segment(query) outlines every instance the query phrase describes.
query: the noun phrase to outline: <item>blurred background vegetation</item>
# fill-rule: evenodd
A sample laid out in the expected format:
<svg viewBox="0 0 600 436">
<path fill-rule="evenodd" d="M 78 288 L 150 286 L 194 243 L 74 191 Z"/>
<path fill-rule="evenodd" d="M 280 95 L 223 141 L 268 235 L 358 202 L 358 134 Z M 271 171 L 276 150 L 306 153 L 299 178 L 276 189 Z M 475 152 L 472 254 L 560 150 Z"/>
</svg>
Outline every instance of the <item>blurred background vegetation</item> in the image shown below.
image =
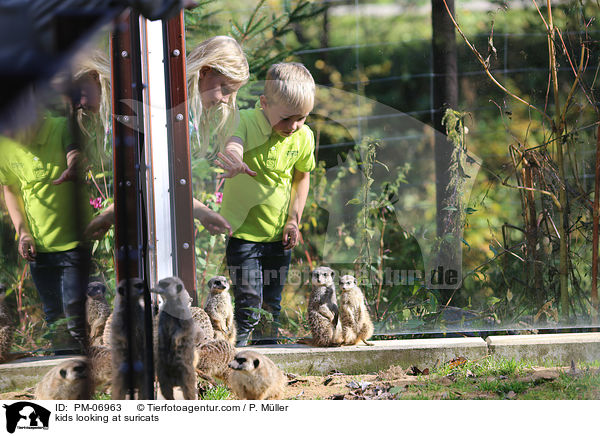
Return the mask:
<svg viewBox="0 0 600 436">
<path fill-rule="evenodd" d="M 458 289 L 432 289 L 406 272 L 424 271 L 423 232 L 436 232 L 435 181 L 433 143 L 433 84 L 431 1 L 401 1 L 204 0 L 199 8 L 185 13 L 187 52 L 206 37 L 229 33 L 241 43 L 250 62 L 251 82 L 238 93 L 239 108 L 253 107 L 269 64 L 282 60 L 303 62 L 313 75 L 318 86 L 316 110 L 307 122 L 316 134 L 318 168 L 311 174 L 311 190 L 303 216 L 302 241 L 294 251 L 292 270 L 284 292 L 282 328 L 289 337 L 308 334 L 305 312 L 310 288 L 308 271 L 321 264 L 361 274 L 362 284 L 379 335 L 466 331 L 525 331 L 598 325 L 592 292 L 592 228 L 598 112 L 596 84 L 599 62 L 597 1 L 552 1 L 552 22 L 561 33 L 555 33 L 557 78 L 552 80 L 547 27 L 550 17 L 545 1 L 520 0 L 456 1 L 455 18 L 465 36 L 487 62 L 484 67 L 457 31 L 458 107 L 451 107 L 453 145 L 476 171 L 465 175 L 455 168 L 456 174 L 473 187 L 460 193 L 462 284 Z M 21 295 L 24 313 L 34 321 L 39 318 L 37 297 L 17 255 L 12 226 L 4 209 L 0 224 L 2 263 L 0 280 Z M 196 222 L 196 262 L 199 298 L 204 300 L 207 279 L 223 269 L 224 237 L 210 235 Z M 216 171 L 192 142 L 194 195 L 218 211 L 220 186 L 215 179 Z M 96 247 L 96 274 L 112 277 L 111 234 Z M 539 112 L 521 103 L 492 83 L 485 68 L 510 92 L 533 105 Z M 386 271 L 402 272 L 394 284 L 385 279 Z M 566 244 L 567 260 L 561 260 L 561 240 Z M 554 98 L 555 83 L 558 90 L 558 108 Z M 567 277 L 567 287 L 561 286 L 561 277 Z"/>
</svg>

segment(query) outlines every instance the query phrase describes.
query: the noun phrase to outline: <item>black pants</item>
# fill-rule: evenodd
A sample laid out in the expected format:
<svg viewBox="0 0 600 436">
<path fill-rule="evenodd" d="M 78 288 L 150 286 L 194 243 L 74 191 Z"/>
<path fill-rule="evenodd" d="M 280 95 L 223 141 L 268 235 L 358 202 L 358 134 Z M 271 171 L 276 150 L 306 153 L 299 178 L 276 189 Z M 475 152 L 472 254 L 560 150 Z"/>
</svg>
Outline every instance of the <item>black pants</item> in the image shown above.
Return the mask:
<svg viewBox="0 0 600 436">
<path fill-rule="evenodd" d="M 46 253 L 38 252 L 35 260 L 29 263 L 33 280 L 41 299 L 47 324 L 51 324 L 63 317 L 67 317 L 67 327 L 71 335 L 80 346 L 84 344 L 86 334 L 85 317 L 85 304 L 88 280 L 89 252 L 86 248 L 77 248 L 72 250 Z"/>
<path fill-rule="evenodd" d="M 233 284 L 233 292 L 235 300 L 235 306 L 234 313 L 238 337 L 249 335 L 258 323 L 260 319 L 260 314 L 256 309 L 267 308 L 273 315 L 274 321 L 278 321 L 281 308 L 281 294 L 287 275 L 291 258 L 291 250 L 285 250 L 281 241 L 264 243 L 248 241 L 235 238 L 229 238 L 226 253 L 228 270 Z"/>
</svg>

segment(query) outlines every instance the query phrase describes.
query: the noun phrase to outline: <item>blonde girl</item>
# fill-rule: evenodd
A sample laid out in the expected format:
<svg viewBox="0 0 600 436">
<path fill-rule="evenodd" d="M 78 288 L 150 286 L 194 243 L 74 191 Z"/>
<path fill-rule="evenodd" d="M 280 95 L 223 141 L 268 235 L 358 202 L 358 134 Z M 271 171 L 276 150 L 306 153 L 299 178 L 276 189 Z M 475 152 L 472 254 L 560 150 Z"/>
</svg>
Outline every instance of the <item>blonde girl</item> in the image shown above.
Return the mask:
<svg viewBox="0 0 600 436">
<path fill-rule="evenodd" d="M 193 137 L 200 148 L 201 156 L 207 156 L 211 139 L 215 138 L 212 154 L 216 154 L 230 135 L 235 125 L 236 113 L 236 95 L 241 86 L 246 83 L 249 77 L 249 67 L 242 49 L 235 39 L 227 36 L 215 36 L 202 42 L 188 54 L 186 68 L 188 95 L 188 108 L 193 131 Z M 232 228 L 225 219 L 196 199 L 193 199 L 193 214 L 211 234 L 224 233 L 230 234 Z M 86 230 L 86 235 L 94 240 L 100 238 L 114 222 L 114 209 L 112 205 L 92 221 Z M 98 64 L 90 59 L 90 71 L 97 71 L 102 78 L 102 73 L 92 66 Z M 107 93 L 102 87 L 102 95 L 110 96 L 110 87 Z M 103 113 L 101 107 L 99 113 Z"/>
<path fill-rule="evenodd" d="M 215 36 L 202 42 L 189 53 L 186 66 L 188 94 L 188 105 L 193 139 L 200 148 L 201 156 L 205 157 L 214 156 L 223 146 L 235 126 L 237 112 L 236 105 L 237 90 L 249 80 L 249 70 L 248 63 L 242 49 L 235 39 L 228 36 Z"/>
</svg>

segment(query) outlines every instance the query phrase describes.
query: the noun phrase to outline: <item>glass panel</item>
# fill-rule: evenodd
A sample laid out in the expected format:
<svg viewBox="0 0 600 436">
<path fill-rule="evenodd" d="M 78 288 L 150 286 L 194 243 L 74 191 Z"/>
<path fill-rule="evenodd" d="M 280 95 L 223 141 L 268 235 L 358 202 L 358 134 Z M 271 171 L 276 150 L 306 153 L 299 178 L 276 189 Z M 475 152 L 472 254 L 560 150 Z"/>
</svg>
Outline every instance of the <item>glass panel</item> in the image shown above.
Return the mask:
<svg viewBox="0 0 600 436">
<path fill-rule="evenodd" d="M 555 38 L 559 111 L 554 107 L 554 84 L 548 64 L 548 42 L 545 28 L 537 10 L 524 1 L 501 7 L 465 1 L 456 5 L 456 18 L 467 39 L 489 66 L 489 74 L 457 31 L 457 101 L 446 126 L 455 133 L 447 160 L 452 159 L 449 189 L 436 206 L 436 190 L 446 189 L 436 181 L 436 141 L 444 136 L 432 127 L 435 108 L 430 2 L 375 2 L 371 4 L 339 2 L 267 2 L 257 9 L 242 2 L 219 1 L 186 13 L 187 54 L 208 37 L 229 34 L 241 42 L 250 66 L 250 80 L 238 93 L 237 104 L 241 110 L 254 109 L 270 64 L 281 61 L 302 62 L 308 69 L 317 83 L 316 103 L 307 123 L 315 134 L 317 167 L 310 175 L 311 186 L 301 223 L 302 239 L 293 251 L 289 276 L 282 293 L 281 335 L 291 337 L 310 335 L 307 322 L 307 302 L 311 286 L 310 269 L 325 264 L 340 274 L 351 270 L 358 274 L 378 335 L 458 331 L 535 330 L 597 325 L 591 288 L 592 220 L 595 102 L 592 90 L 597 68 L 596 45 L 589 43 L 598 36 L 592 24 L 598 11 L 590 6 L 557 5 L 552 14 L 561 34 Z M 200 152 L 197 137 L 192 141 L 195 182 L 193 195 L 219 211 L 222 188 L 213 159 L 219 143 L 212 130 L 207 152 Z M 202 302 L 207 298 L 206 279 L 225 270 L 225 241 L 198 228 L 196 245 L 198 281 Z M 436 216 L 450 216 L 451 227 L 439 227 Z M 563 137 L 553 128 L 554 120 L 563 120 Z M 561 240 L 567 240 L 566 257 L 561 258 Z M 580 61 L 582 66 L 578 84 L 573 80 Z M 303 4 L 302 14 L 293 12 Z"/>
<path fill-rule="evenodd" d="M 110 303 L 114 294 L 113 243 L 109 220 L 100 240 L 86 241 L 84 234 L 90 221 L 112 202 L 112 164 L 110 63 L 108 57 L 108 34 L 106 30 L 99 33 L 68 62 L 63 62 L 61 70 L 50 79 L 31 82 L 2 118 L 1 144 L 3 160 L 0 170 L 0 182 L 3 186 L 0 228 L 1 236 L 0 249 L 1 257 L 0 280 L 14 328 L 14 343 L 2 351 L 68 354 L 80 351 L 86 340 L 85 306 L 88 277 L 91 291 L 104 293 Z M 97 344 L 101 342 L 102 329 L 94 325 L 90 343 Z M 47 64 L 48 71 L 52 71 L 54 64 Z M 58 64 L 60 56 L 51 59 Z"/>
</svg>

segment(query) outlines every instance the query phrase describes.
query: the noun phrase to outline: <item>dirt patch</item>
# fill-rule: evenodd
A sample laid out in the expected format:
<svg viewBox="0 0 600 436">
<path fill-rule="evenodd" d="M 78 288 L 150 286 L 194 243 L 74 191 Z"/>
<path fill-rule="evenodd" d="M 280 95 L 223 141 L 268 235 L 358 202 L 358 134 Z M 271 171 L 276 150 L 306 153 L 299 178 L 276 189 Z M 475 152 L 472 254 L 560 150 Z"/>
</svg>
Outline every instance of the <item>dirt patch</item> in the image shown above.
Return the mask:
<svg viewBox="0 0 600 436">
<path fill-rule="evenodd" d="M 307 400 L 324 399 L 394 399 L 405 390 L 408 385 L 425 385 L 425 381 L 416 376 L 407 375 L 405 370 L 399 367 L 391 367 L 390 369 L 374 374 L 351 375 L 336 373 L 324 376 L 302 376 L 288 375 L 290 382 L 286 390 L 286 399 L 303 399 Z"/>
</svg>

